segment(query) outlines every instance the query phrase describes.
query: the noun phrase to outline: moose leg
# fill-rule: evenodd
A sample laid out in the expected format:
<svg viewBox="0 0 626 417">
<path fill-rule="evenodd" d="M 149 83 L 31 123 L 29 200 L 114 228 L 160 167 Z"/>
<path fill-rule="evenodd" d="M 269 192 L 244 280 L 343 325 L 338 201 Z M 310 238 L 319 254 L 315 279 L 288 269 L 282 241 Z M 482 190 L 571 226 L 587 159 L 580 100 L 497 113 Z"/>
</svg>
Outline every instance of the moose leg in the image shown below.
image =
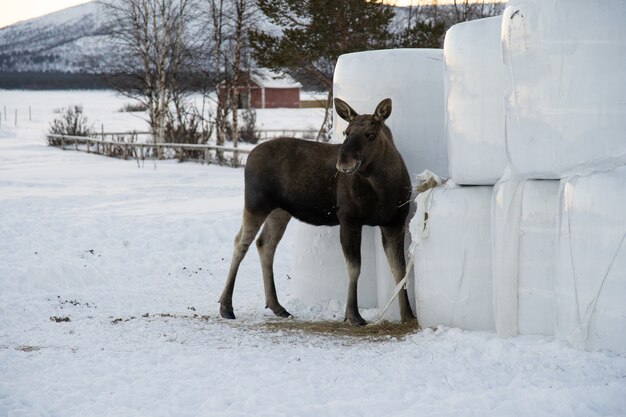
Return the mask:
<svg viewBox="0 0 626 417">
<path fill-rule="evenodd" d="M 235 238 L 233 255 L 230 268 L 225 286 L 220 299 L 220 315 L 224 318 L 231 319 L 235 319 L 232 303 L 232 298 L 236 277 L 239 267 L 258 231 L 268 215 L 251 214 L 247 209 L 244 209 L 242 226 Z"/>
<path fill-rule="evenodd" d="M 404 226 L 392 227 L 381 227 L 382 242 L 396 285 L 403 279 L 406 273 L 406 268 L 404 250 L 404 238 L 405 240 Z M 398 298 L 400 309 L 401 321 L 404 322 L 412 321 L 416 319 L 409 302 L 407 291 L 404 287 L 399 293 Z"/>
<path fill-rule="evenodd" d="M 273 264 L 275 252 L 278 244 L 282 238 L 292 215 L 281 209 L 274 209 L 267 218 L 260 234 L 256 242 L 262 267 L 266 304 L 266 308 L 270 308 L 276 316 L 287 318 L 291 316 L 279 302 L 277 297 L 274 279 Z"/>
<path fill-rule="evenodd" d="M 352 325 L 362 326 L 367 324 L 360 314 L 358 307 L 357 291 L 361 265 L 361 243 L 362 227 L 358 225 L 343 224 L 343 222 L 340 227 L 340 239 L 345 259 L 349 280 L 348 295 L 346 307 L 345 318 Z"/>
</svg>

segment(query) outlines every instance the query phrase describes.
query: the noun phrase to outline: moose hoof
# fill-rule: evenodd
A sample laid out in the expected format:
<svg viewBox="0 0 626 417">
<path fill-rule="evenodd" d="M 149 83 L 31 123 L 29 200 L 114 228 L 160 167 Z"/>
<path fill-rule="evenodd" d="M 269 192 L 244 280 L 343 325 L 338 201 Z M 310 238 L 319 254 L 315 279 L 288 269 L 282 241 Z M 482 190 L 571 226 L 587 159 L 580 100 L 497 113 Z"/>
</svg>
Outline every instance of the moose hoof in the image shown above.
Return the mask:
<svg viewBox="0 0 626 417">
<path fill-rule="evenodd" d="M 282 318 L 291 318 L 293 317 L 284 307 L 280 306 L 279 308 L 275 309 L 271 309 L 276 316 Z M 265 306 L 267 307 L 265 308 L 271 308 L 269 307 Z"/>
<path fill-rule="evenodd" d="M 345 321 L 349 321 L 347 322 L 352 326 L 363 326 L 367 325 L 367 321 L 362 318 L 363 317 L 357 316 L 359 317 L 353 317 L 351 318 L 347 317 L 343 320 Z"/>
<path fill-rule="evenodd" d="M 293 317 L 288 311 L 283 308 L 281 312 L 275 313 L 276 316 L 283 318 L 289 318 Z"/>
<path fill-rule="evenodd" d="M 404 323 L 413 323 L 417 321 L 417 317 L 414 315 L 412 314 L 401 318 L 401 322 Z"/>
<path fill-rule="evenodd" d="M 236 318 L 234 314 L 232 307 L 220 306 L 220 316 L 226 319 L 234 319 Z"/>
</svg>

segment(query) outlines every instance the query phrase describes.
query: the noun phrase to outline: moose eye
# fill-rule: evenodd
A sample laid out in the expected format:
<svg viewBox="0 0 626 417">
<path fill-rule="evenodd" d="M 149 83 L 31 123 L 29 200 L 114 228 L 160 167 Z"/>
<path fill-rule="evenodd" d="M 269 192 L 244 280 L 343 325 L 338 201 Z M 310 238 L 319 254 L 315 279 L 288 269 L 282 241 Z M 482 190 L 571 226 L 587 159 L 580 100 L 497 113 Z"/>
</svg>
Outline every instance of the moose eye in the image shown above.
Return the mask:
<svg viewBox="0 0 626 417">
<path fill-rule="evenodd" d="M 342 133 L 343 136 L 347 136 L 347 132 L 345 129 Z"/>
<path fill-rule="evenodd" d="M 377 133 L 369 133 L 368 135 L 367 133 L 367 138 L 371 141 L 375 140 L 377 135 L 375 134 Z"/>
</svg>

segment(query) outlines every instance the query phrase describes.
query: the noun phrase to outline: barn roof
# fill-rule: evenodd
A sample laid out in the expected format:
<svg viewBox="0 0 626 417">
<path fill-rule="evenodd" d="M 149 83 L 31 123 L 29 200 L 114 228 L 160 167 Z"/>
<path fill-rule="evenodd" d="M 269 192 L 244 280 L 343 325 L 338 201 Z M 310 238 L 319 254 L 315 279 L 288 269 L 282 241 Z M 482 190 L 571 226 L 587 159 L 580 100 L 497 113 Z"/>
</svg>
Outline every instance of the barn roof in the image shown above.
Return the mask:
<svg viewBox="0 0 626 417">
<path fill-rule="evenodd" d="M 265 68 L 261 68 L 256 70 L 251 76 L 252 81 L 261 87 L 268 88 L 284 89 L 289 88 L 302 88 L 301 84 L 288 75 L 283 73 L 277 73 Z"/>
</svg>

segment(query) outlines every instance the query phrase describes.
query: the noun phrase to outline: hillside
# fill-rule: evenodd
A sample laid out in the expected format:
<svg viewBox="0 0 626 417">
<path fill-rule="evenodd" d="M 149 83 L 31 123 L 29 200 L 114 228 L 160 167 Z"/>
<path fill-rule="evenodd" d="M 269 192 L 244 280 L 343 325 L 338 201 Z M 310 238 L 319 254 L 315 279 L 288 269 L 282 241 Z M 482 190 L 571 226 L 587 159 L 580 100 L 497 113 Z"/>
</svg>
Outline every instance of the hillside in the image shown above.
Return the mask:
<svg viewBox="0 0 626 417">
<path fill-rule="evenodd" d="M 104 27 L 106 23 L 102 10 L 102 6 L 95 2 L 91 2 L 62 10 L 39 18 L 28 20 L 0 29 L 0 72 L 22 72 L 26 71 L 37 72 L 51 71 L 72 72 L 89 72 L 92 60 L 99 58 L 106 54 L 107 45 L 103 40 Z"/>
</svg>

